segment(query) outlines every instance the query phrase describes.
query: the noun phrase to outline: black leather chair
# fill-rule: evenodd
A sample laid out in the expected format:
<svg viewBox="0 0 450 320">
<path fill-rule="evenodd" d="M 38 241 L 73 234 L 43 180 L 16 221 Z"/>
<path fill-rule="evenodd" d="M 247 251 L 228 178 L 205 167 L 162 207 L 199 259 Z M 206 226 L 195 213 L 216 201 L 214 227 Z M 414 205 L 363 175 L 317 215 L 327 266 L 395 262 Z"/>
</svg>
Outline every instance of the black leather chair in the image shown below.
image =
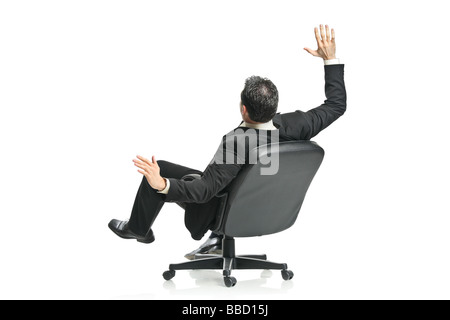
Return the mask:
<svg viewBox="0 0 450 320">
<path fill-rule="evenodd" d="M 281 270 L 283 280 L 291 280 L 294 273 L 288 269 L 287 264 L 267 261 L 266 255 L 255 255 L 235 256 L 235 237 L 251 237 L 272 234 L 282 231 L 292 226 L 295 222 L 310 184 L 321 164 L 324 156 L 324 151 L 317 143 L 310 141 L 293 141 L 261 146 L 252 150 L 252 154 L 259 154 L 258 163 L 246 165 L 228 187 L 218 196 L 222 199 L 220 209 L 217 213 L 216 223 L 213 232 L 224 235 L 222 255 L 199 255 L 192 261 L 176 264 L 170 264 L 168 271 L 164 272 L 163 277 L 167 280 L 173 279 L 176 270 L 222 269 L 225 285 L 230 288 L 235 285 L 237 281 L 231 274 L 232 269 L 268 269 Z M 268 159 L 274 159 L 278 153 L 278 172 L 274 175 L 262 175 L 260 169 L 267 168 Z M 185 179 L 194 179 L 196 175 L 188 175 Z"/>
</svg>

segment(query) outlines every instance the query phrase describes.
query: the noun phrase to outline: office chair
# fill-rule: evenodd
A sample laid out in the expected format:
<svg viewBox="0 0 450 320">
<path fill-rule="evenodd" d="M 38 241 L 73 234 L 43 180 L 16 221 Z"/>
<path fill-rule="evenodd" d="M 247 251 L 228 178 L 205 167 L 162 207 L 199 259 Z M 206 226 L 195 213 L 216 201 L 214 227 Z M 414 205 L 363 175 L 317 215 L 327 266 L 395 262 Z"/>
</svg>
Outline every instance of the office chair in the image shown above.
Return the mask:
<svg viewBox="0 0 450 320">
<path fill-rule="evenodd" d="M 223 235 L 223 255 L 197 255 L 193 261 L 169 265 L 169 270 L 163 273 L 164 280 L 171 280 L 175 275 L 176 270 L 194 270 L 203 269 L 208 270 L 223 269 L 224 282 L 227 287 L 233 287 L 238 281 L 230 275 L 232 270 L 247 269 L 265 269 L 280 270 L 284 280 L 291 280 L 294 274 L 288 269 L 287 264 L 267 261 L 266 255 L 252 255 L 236 256 L 235 251 L 235 237 L 252 237 L 273 234 L 287 229 L 293 225 L 297 217 L 310 184 L 321 164 L 324 156 L 324 151 L 317 143 L 310 141 L 290 141 L 261 146 L 249 151 L 253 155 L 259 155 L 258 160 L 255 164 L 248 164 L 243 167 L 235 179 L 218 196 L 221 200 L 221 204 L 216 216 L 215 226 L 211 229 L 216 233 Z M 274 159 L 278 155 L 279 164 L 277 173 L 273 175 L 262 175 L 261 170 L 267 169 L 267 159 Z M 201 177 L 198 175 L 188 175 L 183 178 L 189 180 Z"/>
</svg>

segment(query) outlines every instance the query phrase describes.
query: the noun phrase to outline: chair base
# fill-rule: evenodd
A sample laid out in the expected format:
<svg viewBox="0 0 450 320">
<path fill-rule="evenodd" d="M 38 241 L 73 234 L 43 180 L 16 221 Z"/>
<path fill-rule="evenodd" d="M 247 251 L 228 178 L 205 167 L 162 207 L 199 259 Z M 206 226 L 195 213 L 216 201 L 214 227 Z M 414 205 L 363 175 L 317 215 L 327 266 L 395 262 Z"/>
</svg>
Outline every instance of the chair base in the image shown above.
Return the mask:
<svg viewBox="0 0 450 320">
<path fill-rule="evenodd" d="M 237 282 L 235 278 L 231 276 L 231 270 L 258 269 L 281 270 L 282 276 L 284 280 L 290 280 L 293 276 L 293 272 L 287 269 L 287 264 L 283 263 L 275 263 L 267 260 L 266 255 L 235 255 L 235 242 L 234 238 L 225 236 L 223 240 L 223 255 L 199 255 L 195 257 L 195 260 L 177 264 L 169 264 L 169 270 L 163 273 L 164 280 L 169 280 L 173 278 L 176 270 L 216 270 L 221 269 L 223 270 L 224 282 L 227 287 L 233 287 Z"/>
</svg>

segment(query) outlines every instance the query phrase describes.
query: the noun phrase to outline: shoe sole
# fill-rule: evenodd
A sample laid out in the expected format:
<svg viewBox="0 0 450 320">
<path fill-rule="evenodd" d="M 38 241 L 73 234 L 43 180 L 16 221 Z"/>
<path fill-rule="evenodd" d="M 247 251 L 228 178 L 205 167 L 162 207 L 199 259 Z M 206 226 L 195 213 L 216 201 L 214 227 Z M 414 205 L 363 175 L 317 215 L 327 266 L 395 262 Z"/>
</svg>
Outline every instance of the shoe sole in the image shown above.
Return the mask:
<svg viewBox="0 0 450 320">
<path fill-rule="evenodd" d="M 155 238 L 153 237 L 149 239 L 138 239 L 135 237 L 127 237 L 117 233 L 111 226 L 109 226 L 110 230 L 119 237 L 126 240 L 136 240 L 138 242 L 146 244 L 149 244 L 155 241 Z"/>
<path fill-rule="evenodd" d="M 142 240 L 136 239 L 136 241 L 141 243 L 148 244 L 149 244 L 155 241 L 155 238 L 154 237 L 148 240 Z"/>
</svg>

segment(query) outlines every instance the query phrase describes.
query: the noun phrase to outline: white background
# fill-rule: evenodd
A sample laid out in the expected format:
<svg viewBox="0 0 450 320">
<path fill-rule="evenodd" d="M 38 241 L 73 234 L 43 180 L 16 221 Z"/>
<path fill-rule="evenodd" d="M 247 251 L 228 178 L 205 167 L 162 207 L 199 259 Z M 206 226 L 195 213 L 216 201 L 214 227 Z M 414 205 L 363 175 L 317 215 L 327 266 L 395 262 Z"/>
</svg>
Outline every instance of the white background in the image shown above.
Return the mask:
<svg viewBox="0 0 450 320">
<path fill-rule="evenodd" d="M 447 1 L 139 1 L 0 1 L 0 256 L 0 299 L 225 299 L 450 299 L 450 213 L 448 201 L 449 179 L 449 54 Z M 286 262 L 296 275 L 292 281 L 284 282 L 278 272 L 234 271 L 238 284 L 232 289 L 224 287 L 220 272 L 178 272 L 173 281 L 165 282 L 161 276 L 170 263 L 183 262 L 183 255 L 198 246 L 183 226 L 183 211 L 175 205 L 166 204 L 154 226 L 156 241 L 149 246 L 119 239 L 106 226 L 111 218 L 128 219 L 141 178 L 131 161 L 138 153 L 204 170 L 224 134 L 239 124 L 239 97 L 246 77 L 255 74 L 270 78 L 280 90 L 279 111 L 307 110 L 324 102 L 322 60 L 309 55 L 302 47 L 316 48 L 313 28 L 325 22 L 336 29 L 337 55 L 344 62 L 348 101 L 348 113 L 314 139 L 327 151 L 324 162 L 312 184 L 296 224 L 291 229 L 275 235 L 237 240 L 237 253 L 267 253 L 271 261 Z"/>
</svg>

